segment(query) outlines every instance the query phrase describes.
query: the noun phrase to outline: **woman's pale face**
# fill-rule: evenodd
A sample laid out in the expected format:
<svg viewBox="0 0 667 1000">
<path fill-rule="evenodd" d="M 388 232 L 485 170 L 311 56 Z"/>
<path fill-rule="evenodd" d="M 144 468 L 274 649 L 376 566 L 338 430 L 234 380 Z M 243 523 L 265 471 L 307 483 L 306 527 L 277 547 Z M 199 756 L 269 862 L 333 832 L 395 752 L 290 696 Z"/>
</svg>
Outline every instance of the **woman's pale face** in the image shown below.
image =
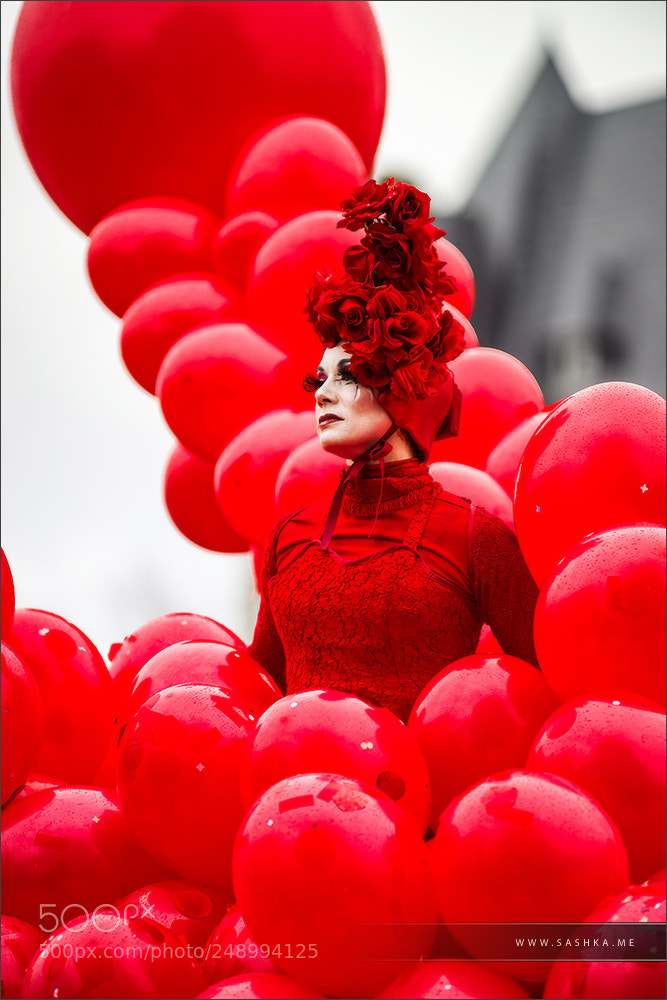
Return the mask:
<svg viewBox="0 0 667 1000">
<path fill-rule="evenodd" d="M 352 461 L 379 440 L 391 426 L 391 417 L 378 403 L 373 390 L 356 382 L 349 369 L 350 356 L 340 345 L 325 350 L 317 372 L 320 384 L 315 393 L 317 429 L 321 446 L 326 451 Z"/>
</svg>

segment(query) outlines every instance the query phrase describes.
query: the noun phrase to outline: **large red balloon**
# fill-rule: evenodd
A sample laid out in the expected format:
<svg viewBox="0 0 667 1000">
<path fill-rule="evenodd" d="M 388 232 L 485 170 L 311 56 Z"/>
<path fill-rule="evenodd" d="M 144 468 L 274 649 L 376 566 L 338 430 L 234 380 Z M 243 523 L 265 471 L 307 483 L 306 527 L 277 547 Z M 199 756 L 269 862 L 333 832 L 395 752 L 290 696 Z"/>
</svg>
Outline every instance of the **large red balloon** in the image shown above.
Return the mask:
<svg viewBox="0 0 667 1000">
<path fill-rule="evenodd" d="M 18 609 L 9 643 L 34 676 L 40 691 L 44 723 L 42 747 L 35 762 L 36 770 L 67 781 L 84 784 L 93 781 L 113 737 L 115 715 L 109 673 L 98 650 L 81 630 L 54 613 L 33 609 Z"/>
<path fill-rule="evenodd" d="M 240 756 L 244 740 L 253 723 L 242 699 L 218 687 L 194 684 L 183 684 L 162 690 L 141 707 L 125 729 L 119 745 L 118 790 L 123 811 L 131 830 L 149 852 L 173 868 L 182 876 L 228 888 L 231 884 L 231 861 L 234 838 L 244 814 L 239 785 Z"/>
<path fill-rule="evenodd" d="M 282 116 L 296 114 L 316 115 L 334 123 L 354 142 L 370 170 L 382 127 L 385 99 L 385 72 L 381 41 L 369 2 L 270 2 L 260 6 L 240 0 L 197 3 L 180 0 L 66 2 L 26 2 L 18 20 L 12 52 L 11 79 L 14 109 L 21 138 L 37 176 L 60 209 L 85 233 L 115 207 L 145 196 L 175 196 L 195 201 L 222 215 L 227 176 L 241 147 L 259 128 Z"/>
<path fill-rule="evenodd" d="M 300 364 L 300 379 L 316 368 L 322 353 L 322 346 L 304 312 L 316 271 L 329 270 L 336 278 L 343 274 L 343 253 L 347 248 L 360 242 L 362 233 L 336 227 L 341 215 L 338 211 L 320 210 L 299 215 L 284 224 L 266 240 L 255 257 L 247 287 L 247 308 L 251 320 L 258 324 L 268 339 Z"/>
<path fill-rule="evenodd" d="M 472 348 L 480 346 L 477 335 L 470 321 L 464 313 L 451 302 L 451 298 L 446 298 L 442 308 L 441 313 L 449 312 L 456 321 L 463 327 L 464 343 L 465 348 Z"/>
<path fill-rule="evenodd" d="M 445 265 L 442 272 L 456 281 L 456 290 L 446 296 L 444 308 L 447 309 L 450 305 L 456 307 L 467 318 L 472 315 L 476 296 L 476 287 L 473 273 L 469 263 L 461 251 L 443 236 L 433 244 L 438 257 Z"/>
<path fill-rule="evenodd" d="M 449 492 L 468 499 L 476 506 L 480 506 L 503 521 L 510 529 L 514 531 L 513 508 L 512 501 L 504 488 L 486 472 L 478 468 L 454 462 L 438 462 L 431 464 L 429 470 L 433 478 Z"/>
<path fill-rule="evenodd" d="M 509 655 L 491 656 L 473 655 L 461 659 L 442 670 L 432 679 L 416 701 L 407 724 L 424 754 L 433 785 L 430 829 L 435 831 L 441 814 L 450 801 L 476 782 L 494 772 L 523 765 L 534 738 L 542 724 L 558 706 L 559 700 L 542 676 L 532 665 Z"/>
<path fill-rule="evenodd" d="M 532 374 L 518 359 L 505 352 L 490 348 L 481 347 L 466 350 L 449 365 L 462 395 L 462 403 L 458 436 L 434 442 L 430 461 L 449 461 L 484 468 L 489 455 L 500 439 L 521 422 L 544 408 L 544 400 L 539 386 Z"/>
<path fill-rule="evenodd" d="M 547 412 L 537 413 L 523 421 L 510 431 L 497 443 L 488 456 L 485 467 L 486 471 L 503 487 L 510 497 L 514 497 L 516 478 L 521 458 L 528 442 L 537 428 L 547 417 Z"/>
<path fill-rule="evenodd" d="M 114 905 L 121 915 L 131 921 L 138 918 L 171 932 L 182 944 L 190 946 L 193 957 L 203 962 L 205 958 L 205 947 L 207 941 L 234 901 L 230 894 L 213 885 L 200 883 L 185 879 L 172 879 L 143 886 L 115 901 Z"/>
<path fill-rule="evenodd" d="M 534 639 L 538 660 L 548 682 L 563 700 L 591 690 L 617 689 L 635 692 L 665 705 L 665 607 L 666 587 L 665 564 L 665 529 L 651 525 L 630 525 L 590 535 L 571 548 L 546 579 L 537 601 L 534 620 Z"/>
<path fill-rule="evenodd" d="M 224 625 L 206 616 L 185 612 L 161 615 L 142 624 L 120 642 L 112 645 L 109 651 L 110 670 L 119 711 L 137 672 L 159 651 L 175 643 L 188 640 L 207 640 L 223 642 L 244 649 L 244 644 L 240 638 Z"/>
<path fill-rule="evenodd" d="M 177 442 L 170 456 L 164 473 L 164 499 L 167 510 L 175 526 L 191 542 L 211 551 L 232 553 L 248 551 L 249 545 L 248 540 L 236 531 L 222 512 L 216 498 L 214 486 L 214 465 L 194 455 Z"/>
<path fill-rule="evenodd" d="M 249 211 L 233 217 L 222 224 L 213 239 L 212 248 L 213 269 L 238 290 L 245 303 L 245 290 L 251 264 L 262 243 L 277 229 L 279 224 L 277 220 L 265 213 L 257 211 Z"/>
<path fill-rule="evenodd" d="M 243 429 L 226 447 L 216 463 L 214 475 L 215 494 L 222 513 L 237 532 L 257 546 L 265 546 L 269 533 L 276 522 L 275 489 L 276 479 L 283 463 L 295 447 L 316 436 L 315 418 L 310 410 L 298 413 L 284 409 L 266 413 Z"/>
<path fill-rule="evenodd" d="M 294 449 L 282 465 L 276 480 L 276 512 L 278 519 L 291 514 L 304 507 L 333 496 L 341 478 L 341 472 L 345 467 L 345 460 L 328 452 L 324 452 L 317 438 L 308 441 Z"/>
<path fill-rule="evenodd" d="M 470 961 L 430 961 L 416 964 L 406 970 L 378 995 L 378 1000 L 446 1000 L 510 1000 L 528 1000 L 528 993 L 510 978 L 479 963 Z"/>
<path fill-rule="evenodd" d="M 362 185 L 368 178 L 367 168 L 356 146 L 339 127 L 320 118 L 296 115 L 267 125 L 241 151 L 230 176 L 227 197 L 227 214 L 231 216 L 251 210 L 261 210 L 282 221 L 306 212 L 322 209 L 337 209 L 352 190 Z"/>
<path fill-rule="evenodd" d="M 13 579 L 9 563 L 3 550 L 0 548 L 1 581 L 0 586 L 0 593 L 1 609 L 0 630 L 3 639 L 7 639 L 12 630 L 15 610 L 15 593 Z"/>
<path fill-rule="evenodd" d="M 202 684 L 219 687 L 241 698 L 255 720 L 271 705 L 282 697 L 282 693 L 271 677 L 246 651 L 218 641 L 205 641 L 189 640 L 172 645 L 155 654 L 136 674 L 130 693 L 128 707 L 128 717 L 132 715 L 154 695 L 167 688 L 181 683 Z"/>
<path fill-rule="evenodd" d="M 2 750 L 0 761 L 1 773 L 1 801 L 3 806 L 17 790 L 26 782 L 41 748 L 43 733 L 43 715 L 40 695 L 34 676 L 11 648 L 2 641 L 1 648 L 1 676 L 2 724 L 0 731 Z"/>
<path fill-rule="evenodd" d="M 31 923 L 48 933 L 84 914 L 92 914 L 96 907 L 111 902 L 127 892 L 152 882 L 174 877 L 173 871 L 158 862 L 143 849 L 132 834 L 120 810 L 115 793 L 108 789 L 88 787 L 62 787 L 49 789 L 17 799 L 2 811 L 3 885 L 3 910 Z"/>
<path fill-rule="evenodd" d="M 653 960 L 631 961 L 581 961 L 554 961 L 544 988 L 543 997 L 547 1000 L 575 998 L 579 1000 L 636 1000 L 640 998 L 664 998 L 666 963 L 657 959 L 664 956 L 665 890 L 632 885 L 621 895 L 605 901 L 587 917 L 586 923 L 610 924 L 609 932 L 614 935 L 614 924 L 624 924 L 622 937 L 627 941 L 633 935 L 627 933 L 629 924 L 643 922 L 658 924 L 658 935 L 652 939 L 661 943 L 660 951 Z M 580 939 L 585 939 L 585 926 L 580 929 Z M 662 943 L 659 937 L 662 929 Z M 616 943 L 620 935 L 616 933 Z"/>
<path fill-rule="evenodd" d="M 26 971 L 33 957 L 46 935 L 35 927 L 16 917 L 2 915 L 0 920 L 1 932 L 1 956 L 2 996 L 3 1000 L 10 1000 L 21 997 L 23 983 Z"/>
<path fill-rule="evenodd" d="M 263 793 L 247 814 L 236 841 L 233 861 L 234 885 L 238 902 L 254 940 L 271 945 L 271 958 L 284 972 L 333 997 L 373 997 L 401 971 L 401 962 L 417 961 L 429 952 L 433 938 L 434 907 L 427 849 L 415 820 L 377 788 L 335 774 L 304 774 L 284 779 Z"/>
<path fill-rule="evenodd" d="M 567 702 L 551 716 L 537 735 L 526 762 L 527 769 L 552 773 L 567 778 L 591 794 L 607 812 L 619 829 L 628 853 L 632 881 L 638 883 L 650 876 L 665 860 L 665 720 L 664 706 L 620 692 L 605 695 L 582 696 Z"/>
<path fill-rule="evenodd" d="M 483 959 L 495 956 L 487 950 L 493 943 L 493 928 L 475 928 L 474 924 L 574 922 L 584 919 L 604 897 L 621 892 L 629 883 L 627 854 L 617 829 L 598 803 L 583 790 L 558 777 L 517 770 L 494 773 L 452 801 L 443 814 L 431 847 L 432 866 L 440 914 L 455 936 L 474 956 Z M 526 964 L 524 978 L 544 978 L 548 970 L 539 962 L 533 970 Z"/>
<path fill-rule="evenodd" d="M 537 429 L 525 449 L 516 481 L 515 517 L 520 545 L 532 575 L 540 587 L 553 567 L 571 546 L 591 532 L 635 522 L 651 522 L 664 525 L 666 504 L 665 475 L 665 401 L 649 389 L 629 383 L 610 382 L 590 386 L 563 400 Z"/>
<path fill-rule="evenodd" d="M 226 319 L 241 319 L 243 313 L 236 290 L 224 282 L 222 278 L 212 273 L 194 272 L 175 275 L 147 289 L 130 305 L 124 316 L 121 331 L 121 352 L 123 360 L 132 377 L 149 392 L 154 394 L 158 371 L 169 349 L 189 330 Z"/>
<path fill-rule="evenodd" d="M 22 996 L 26 998 L 92 997 L 141 998 L 189 998 L 197 995 L 206 985 L 201 965 L 189 948 L 167 930 L 140 918 L 126 919 L 111 905 L 89 916 L 85 915 L 68 923 L 67 927 L 47 939 L 29 967 Z"/>
<path fill-rule="evenodd" d="M 375 706 L 350 694 L 328 689 L 316 689 L 285 696 L 269 707 L 258 721 L 244 748 L 241 769 L 241 788 L 245 803 L 249 806 L 270 786 L 291 775 L 308 772 L 330 772 L 355 778 L 381 790 L 414 817 L 422 833 L 426 832 L 431 807 L 431 786 L 426 763 L 413 735 L 388 709 Z"/>
<path fill-rule="evenodd" d="M 164 198 L 144 198 L 121 206 L 99 221 L 91 232 L 87 258 L 88 273 L 94 289 L 104 304 L 119 317 L 123 315 L 131 303 L 149 287 L 169 276 L 183 272 L 210 271 L 212 266 L 212 240 L 218 221 L 217 217 L 203 206 L 180 199 Z"/>
<path fill-rule="evenodd" d="M 284 367 L 286 356 L 250 326 L 242 323 L 226 322 L 192 331 L 184 335 L 168 352 L 159 370 L 157 381 L 157 390 L 163 415 L 169 427 L 186 448 L 204 460 L 214 462 L 225 447 L 241 429 L 267 411 L 287 404 L 287 381 Z"/>
</svg>

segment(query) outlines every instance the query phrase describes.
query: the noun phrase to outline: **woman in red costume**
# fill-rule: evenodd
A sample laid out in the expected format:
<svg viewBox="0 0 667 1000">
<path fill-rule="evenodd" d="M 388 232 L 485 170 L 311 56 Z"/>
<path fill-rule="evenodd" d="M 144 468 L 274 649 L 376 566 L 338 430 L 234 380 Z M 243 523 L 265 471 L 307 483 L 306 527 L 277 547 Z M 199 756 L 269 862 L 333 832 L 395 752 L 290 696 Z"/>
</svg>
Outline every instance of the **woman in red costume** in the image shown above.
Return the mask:
<svg viewBox="0 0 667 1000">
<path fill-rule="evenodd" d="M 343 278 L 318 274 L 309 299 L 309 317 L 325 349 L 317 374 L 307 377 L 303 387 L 314 391 L 318 435 L 323 449 L 348 460 L 333 500 L 312 505 L 278 523 L 267 546 L 257 627 L 250 651 L 288 693 L 322 687 L 348 691 L 389 709 L 405 721 L 417 697 L 434 674 L 453 661 L 475 652 L 482 624 L 487 621 L 505 652 L 536 664 L 531 628 L 537 592 L 513 533 L 496 517 L 445 490 L 431 478 L 426 462 L 434 440 L 457 433 L 461 397 L 447 364 L 463 350 L 463 330 L 442 304 L 454 287 L 431 244 L 444 233 L 432 225 L 429 197 L 411 186 L 390 180 L 378 185 L 371 180 L 344 202 L 341 226 L 365 232 L 360 244 L 345 251 Z"/>
</svg>

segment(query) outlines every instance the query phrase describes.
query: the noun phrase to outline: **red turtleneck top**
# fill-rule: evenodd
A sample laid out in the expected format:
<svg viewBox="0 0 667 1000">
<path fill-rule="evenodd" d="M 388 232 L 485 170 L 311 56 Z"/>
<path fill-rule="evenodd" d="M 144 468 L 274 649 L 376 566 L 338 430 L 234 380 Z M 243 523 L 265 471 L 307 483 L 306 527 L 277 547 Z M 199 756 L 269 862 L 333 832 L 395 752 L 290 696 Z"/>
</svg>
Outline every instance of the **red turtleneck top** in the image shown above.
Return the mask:
<svg viewBox="0 0 667 1000">
<path fill-rule="evenodd" d="M 350 692 L 389 709 L 406 721 L 413 703 L 430 679 L 448 663 L 475 652 L 482 623 L 487 621 L 505 652 L 536 664 L 531 627 L 538 590 L 524 562 L 515 535 L 495 516 L 444 490 L 432 479 L 426 466 L 413 459 L 386 465 L 383 476 L 378 466 L 364 468 L 360 477 L 347 483 L 330 547 L 319 544 L 331 501 L 317 503 L 277 523 L 267 547 L 256 631 L 249 651 L 288 693 L 325 686 Z"/>
</svg>

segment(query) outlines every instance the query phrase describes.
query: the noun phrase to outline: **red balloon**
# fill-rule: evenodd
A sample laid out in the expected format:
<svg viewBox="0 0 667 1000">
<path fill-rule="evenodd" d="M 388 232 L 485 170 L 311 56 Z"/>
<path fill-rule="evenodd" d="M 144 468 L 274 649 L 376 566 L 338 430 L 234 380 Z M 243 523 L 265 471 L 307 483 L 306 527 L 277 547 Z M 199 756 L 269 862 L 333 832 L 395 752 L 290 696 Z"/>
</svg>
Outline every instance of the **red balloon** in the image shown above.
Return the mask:
<svg viewBox="0 0 667 1000">
<path fill-rule="evenodd" d="M 515 516 L 518 536 L 525 559 L 536 582 L 541 586 L 552 569 L 569 548 L 589 533 L 635 522 L 651 522 L 665 526 L 665 401 L 649 389 L 628 383 L 610 382 L 587 387 L 562 401 L 534 433 L 525 449 L 516 481 Z"/>
<path fill-rule="evenodd" d="M 60 2 L 28 2 L 22 7 L 12 47 L 11 78 L 14 111 L 24 147 L 41 183 L 64 214 L 86 233 L 113 208 L 132 200 L 156 194 L 193 200 L 221 215 L 227 178 L 240 148 L 259 128 L 281 116 L 306 113 L 336 123 L 357 147 L 370 169 L 383 122 L 386 83 L 382 44 L 369 2 L 275 2 L 260 8 L 242 1 L 195 4 L 182 0 L 166 2 L 80 2 L 64 5 Z"/>
<path fill-rule="evenodd" d="M 530 995 L 512 979 L 479 963 L 470 961 L 431 961 L 421 962 L 407 969 L 378 995 L 379 1000 L 452 1000 L 522 1000 Z"/>
<path fill-rule="evenodd" d="M 282 692 L 270 676 L 246 651 L 218 641 L 202 641 L 193 640 L 176 643 L 160 651 L 147 662 L 135 676 L 130 692 L 128 707 L 128 717 L 134 715 L 140 707 L 156 694 L 180 683 L 201 684 L 218 687 L 241 699 L 251 715 L 257 718 L 271 705 L 282 696 Z"/>
<path fill-rule="evenodd" d="M 458 436 L 434 442 L 430 461 L 449 461 L 484 468 L 489 455 L 500 439 L 518 424 L 544 408 L 544 400 L 539 386 L 532 374 L 518 359 L 502 351 L 481 347 L 466 350 L 449 365 L 463 396 Z"/>
<path fill-rule="evenodd" d="M 93 780 L 112 740 L 115 714 L 112 702 L 112 686 L 108 671 L 98 650 L 82 631 L 55 613 L 35 609 L 19 609 L 16 613 L 10 644 L 24 664 L 32 673 L 38 685 L 42 704 L 44 725 L 42 746 L 35 762 L 35 769 L 70 782 L 88 783 Z"/>
<path fill-rule="evenodd" d="M 117 901 L 114 905 L 123 917 L 130 922 L 137 918 L 164 929 L 178 939 L 179 943 L 190 946 L 192 957 L 204 961 L 207 941 L 233 902 L 233 898 L 218 887 L 184 879 L 173 879 L 144 886 L 134 890 Z"/>
<path fill-rule="evenodd" d="M 4 805 L 27 780 L 40 750 L 43 736 L 43 717 L 40 693 L 32 673 L 9 646 L 2 642 L 1 653 L 2 723 L 0 733 L 2 742 L 1 767 L 1 801 Z"/>
<path fill-rule="evenodd" d="M 132 832 L 150 853 L 175 869 L 181 876 L 228 888 L 231 884 L 231 860 L 234 838 L 244 814 L 239 785 L 240 750 L 252 724 L 242 700 L 217 687 L 194 684 L 182 684 L 161 691 L 140 708 L 123 733 L 119 746 L 118 790 L 123 811 Z"/>
<path fill-rule="evenodd" d="M 181 612 L 162 615 L 143 623 L 121 642 L 113 644 L 109 650 L 110 670 L 119 711 L 137 672 L 158 652 L 175 643 L 187 640 L 206 640 L 223 642 L 238 648 L 245 648 L 243 641 L 227 627 L 208 617 L 191 613 Z"/>
<path fill-rule="evenodd" d="M 181 273 L 147 289 L 131 304 L 124 315 L 121 333 L 121 354 L 128 371 L 137 382 L 150 393 L 155 394 L 158 371 L 169 349 L 189 330 L 225 319 L 239 319 L 244 311 L 238 300 L 238 294 L 217 275 L 200 272 Z"/>
<path fill-rule="evenodd" d="M 554 998 L 582 998 L 588 1000 L 603 998 L 610 1000 L 634 1000 L 638 998 L 665 998 L 665 961 L 554 961 L 545 985 L 543 995 L 546 1000 Z M 586 922 L 610 923 L 612 929 L 615 922 L 629 923 L 647 921 L 664 925 L 665 919 L 665 893 L 633 885 L 620 895 L 603 903 L 586 918 Z"/>
<path fill-rule="evenodd" d="M 234 976 L 239 976 L 244 973 L 267 972 L 279 973 L 278 968 L 269 956 L 270 949 L 267 944 L 258 945 L 250 935 L 238 905 L 234 903 L 229 909 L 210 936 L 205 952 L 204 972 L 209 983 L 214 984 Z"/>
<path fill-rule="evenodd" d="M 485 467 L 486 471 L 503 487 L 510 497 L 514 497 L 515 484 L 519 466 L 525 447 L 535 431 L 546 418 L 547 411 L 535 414 L 520 423 L 508 433 L 497 443 L 488 456 Z"/>
<path fill-rule="evenodd" d="M 163 415 L 169 427 L 185 447 L 202 459 L 214 462 L 226 446 L 240 430 L 268 410 L 284 405 L 287 386 L 284 371 L 285 355 L 247 324 L 226 322 L 188 332 L 169 350 L 159 370 L 156 389 Z"/>
<path fill-rule="evenodd" d="M 634 692 L 665 705 L 665 529 L 651 525 L 630 525 L 590 535 L 571 548 L 548 576 L 538 598 L 534 621 L 534 639 L 538 660 L 548 682 L 563 700 L 593 690 L 616 689 Z"/>
<path fill-rule="evenodd" d="M 92 914 L 96 907 L 105 904 L 140 886 L 174 876 L 170 870 L 152 858 L 140 845 L 132 834 L 120 810 L 116 795 L 108 789 L 85 787 L 60 787 L 37 792 L 12 802 L 2 813 L 3 885 L 3 908 L 9 913 L 33 924 L 47 934 L 85 914 Z"/>
<path fill-rule="evenodd" d="M 247 814 L 236 840 L 233 863 L 236 896 L 253 939 L 271 946 L 271 957 L 284 972 L 333 997 L 373 997 L 401 971 L 401 961 L 416 961 L 428 953 L 432 944 L 435 914 L 427 850 L 415 820 L 377 788 L 334 774 L 300 774 L 279 782 L 262 794 Z"/>
<path fill-rule="evenodd" d="M 11 570 L 7 559 L 4 550 L 0 549 L 0 555 L 1 575 L 0 579 L 1 609 L 0 630 L 3 638 L 8 638 L 12 630 L 15 610 L 15 590 Z"/>
<path fill-rule="evenodd" d="M 175 526 L 189 541 L 211 551 L 232 553 L 248 551 L 249 542 L 235 530 L 221 510 L 216 498 L 214 487 L 214 465 L 194 455 L 177 442 L 166 465 L 164 480 L 164 499 L 167 510 Z"/>
<path fill-rule="evenodd" d="M 449 492 L 468 499 L 476 506 L 482 507 L 490 513 L 501 519 L 514 532 L 513 508 L 512 500 L 502 486 L 486 472 L 478 468 L 453 462 L 437 462 L 430 465 L 429 470 L 433 478 Z"/>
<path fill-rule="evenodd" d="M 360 243 L 362 233 L 336 227 L 341 215 L 338 211 L 320 210 L 300 215 L 283 224 L 266 240 L 255 258 L 249 278 L 246 297 L 249 317 L 257 324 L 268 339 L 301 365 L 301 379 L 318 365 L 323 348 L 304 312 L 308 294 L 317 271 L 328 269 L 336 278 L 343 274 L 343 253 L 348 247 Z"/>
<path fill-rule="evenodd" d="M 632 881 L 638 883 L 649 876 L 665 859 L 665 715 L 663 706 L 619 691 L 605 695 L 581 696 L 565 703 L 546 722 L 536 737 L 526 761 L 527 769 L 560 775 L 578 785 L 595 798 L 614 821 L 622 836 L 628 855 Z"/>
<path fill-rule="evenodd" d="M 349 694 L 329 689 L 317 689 L 285 696 L 267 709 L 257 723 L 244 748 L 241 767 L 241 789 L 246 806 L 250 806 L 266 788 L 289 776 L 309 772 L 330 772 L 357 779 L 381 790 L 414 818 L 423 834 L 427 829 L 431 803 L 431 788 L 426 762 L 411 732 L 387 709 L 378 707 Z"/>
<path fill-rule="evenodd" d="M 324 995 L 313 990 L 292 978 L 279 973 L 265 972 L 249 972 L 226 979 L 216 983 L 199 996 L 198 1000 L 307 1000 L 312 997 L 316 1000 L 324 1000 Z"/>
<path fill-rule="evenodd" d="M 1 928 L 2 999 L 6 1000 L 22 997 L 22 987 L 26 971 L 36 951 L 45 939 L 46 935 L 33 926 L 18 918 L 2 915 L 0 922 Z"/>
<path fill-rule="evenodd" d="M 315 419 L 311 411 L 296 413 L 286 409 L 268 412 L 247 426 L 228 444 L 216 463 L 214 475 L 214 487 L 218 505 L 235 530 L 255 545 L 265 545 L 269 534 L 276 521 L 275 482 L 282 465 L 293 449 L 317 435 Z"/>
<path fill-rule="evenodd" d="M 90 997 L 143 998 L 190 998 L 206 987 L 200 964 L 179 940 L 167 931 L 141 919 L 124 919 L 112 905 L 71 921 L 65 929 L 49 937 L 29 967 L 22 996 L 26 998 Z"/>
<path fill-rule="evenodd" d="M 223 223 L 213 239 L 212 250 L 213 269 L 245 296 L 245 289 L 253 259 L 262 244 L 278 228 L 279 222 L 268 214 L 258 211 L 249 211 L 236 216 Z"/>
<path fill-rule="evenodd" d="M 276 513 L 278 519 L 333 495 L 340 481 L 341 472 L 345 467 L 345 460 L 323 450 L 317 437 L 300 445 L 291 452 L 281 467 L 276 480 Z"/>
<path fill-rule="evenodd" d="M 282 221 L 307 212 L 322 209 L 337 209 L 352 190 L 364 184 L 368 177 L 368 171 L 360 153 L 351 140 L 337 125 L 319 118 L 295 115 L 279 121 L 269 123 L 240 150 L 237 162 L 231 172 L 227 195 L 227 215 L 234 215 L 251 210 L 261 210 Z"/>
<path fill-rule="evenodd" d="M 219 220 L 203 206 L 185 200 L 169 198 L 144 198 L 122 205 L 100 220 L 91 231 L 87 257 L 88 274 L 94 289 L 103 303 L 117 316 L 122 317 L 131 303 L 152 285 L 174 274 L 196 271 L 210 271 L 212 263 L 211 242 Z"/>
<path fill-rule="evenodd" d="M 449 241 L 442 237 L 435 241 L 434 246 L 439 259 L 446 265 L 442 272 L 456 281 L 456 290 L 445 297 L 445 309 L 451 305 L 461 311 L 465 317 L 471 317 L 474 308 L 476 293 L 474 276 L 469 263 L 461 251 Z"/>
<path fill-rule="evenodd" d="M 559 700 L 542 676 L 533 666 L 515 657 L 504 654 L 496 657 L 479 655 L 464 657 L 442 670 L 430 681 L 413 707 L 407 724 L 425 757 L 433 785 L 430 827 L 435 831 L 441 814 L 453 798 L 478 781 L 494 772 L 523 765 L 533 740 L 543 723 L 559 705 Z"/>
<path fill-rule="evenodd" d="M 489 928 L 475 928 L 473 924 L 575 922 L 582 920 L 604 897 L 622 891 L 629 882 L 627 855 L 617 829 L 596 801 L 580 788 L 554 776 L 518 770 L 495 773 L 452 801 L 442 816 L 430 848 L 435 888 L 441 917 L 470 954 L 483 960 L 487 956 Z M 517 963 L 523 978 L 545 979 L 547 969 L 543 963 Z M 511 975 L 514 963 L 505 966 Z"/>
<path fill-rule="evenodd" d="M 464 336 L 464 349 L 480 347 L 477 335 L 466 314 L 452 304 L 451 297 L 447 297 L 442 308 L 441 313 L 449 312 L 457 322 L 459 322 L 463 328 Z"/>
</svg>

